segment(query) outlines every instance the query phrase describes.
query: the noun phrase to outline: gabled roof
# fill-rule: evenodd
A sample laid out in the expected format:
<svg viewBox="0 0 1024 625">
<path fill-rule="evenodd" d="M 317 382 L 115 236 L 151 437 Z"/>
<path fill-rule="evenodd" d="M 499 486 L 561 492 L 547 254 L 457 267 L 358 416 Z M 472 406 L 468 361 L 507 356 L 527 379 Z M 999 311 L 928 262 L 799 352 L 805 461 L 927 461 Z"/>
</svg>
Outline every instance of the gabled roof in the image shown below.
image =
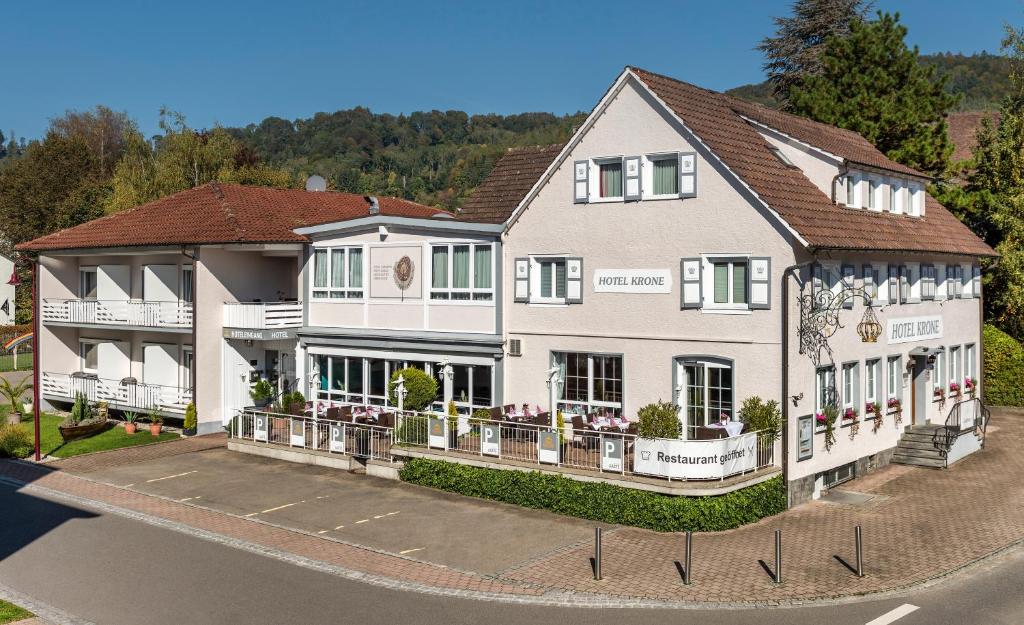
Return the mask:
<svg viewBox="0 0 1024 625">
<path fill-rule="evenodd" d="M 951 159 L 954 163 L 965 161 L 972 158 L 974 149 L 977 145 L 977 132 L 985 119 L 989 119 L 993 125 L 997 125 L 1000 118 L 1000 111 L 971 111 L 950 113 L 947 118 L 948 130 L 949 137 L 954 146 L 954 150 Z"/>
<path fill-rule="evenodd" d="M 934 199 L 927 196 L 924 217 L 912 217 L 838 206 L 800 171 L 786 166 L 772 153 L 766 140 L 748 119 L 850 162 L 891 171 L 895 174 L 926 178 L 924 174 L 890 160 L 858 134 L 759 106 L 648 71 L 627 67 L 615 85 L 631 75 L 669 110 L 671 114 L 733 174 L 810 249 L 830 249 L 929 252 L 991 257 L 996 253 Z M 463 209 L 463 220 L 477 214 L 481 219 L 514 221 L 514 215 L 536 193 L 537 182 L 550 175 L 587 130 L 609 98 L 610 91 L 567 145 L 514 150 L 505 155 Z"/>
<path fill-rule="evenodd" d="M 308 241 L 306 237 L 292 231 L 296 228 L 363 217 L 369 214 L 370 203 L 366 197 L 356 194 L 268 188 L 214 182 L 178 193 L 120 212 L 53 233 L 18 245 L 16 249 L 24 251 L 42 251 L 68 249 L 243 243 L 298 243 Z M 427 218 L 445 211 L 397 198 L 379 197 L 380 215 Z"/>
</svg>

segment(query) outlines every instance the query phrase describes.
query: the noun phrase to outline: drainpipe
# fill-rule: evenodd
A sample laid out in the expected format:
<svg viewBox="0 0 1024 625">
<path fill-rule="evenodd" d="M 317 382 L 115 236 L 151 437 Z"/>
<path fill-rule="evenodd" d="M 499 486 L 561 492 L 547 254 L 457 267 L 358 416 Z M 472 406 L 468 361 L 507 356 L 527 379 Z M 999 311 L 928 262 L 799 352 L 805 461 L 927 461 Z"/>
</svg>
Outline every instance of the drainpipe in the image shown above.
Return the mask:
<svg viewBox="0 0 1024 625">
<path fill-rule="evenodd" d="M 192 386 L 192 402 L 197 404 L 198 396 L 197 390 L 198 384 L 198 367 L 197 322 L 198 298 L 196 285 L 198 281 L 198 249 L 190 253 L 184 245 L 181 248 L 181 254 L 192 261 L 192 281 L 193 279 L 192 291 L 193 317 L 191 334 L 192 348 L 192 370 L 190 373 L 190 378 Z M 198 418 L 196 425 L 198 434 Z"/>
<path fill-rule="evenodd" d="M 788 487 L 789 467 L 790 398 L 789 393 L 789 360 L 788 356 L 789 322 L 789 307 L 790 303 L 789 290 L 789 277 L 792 273 L 795 277 L 795 271 L 814 262 L 814 259 L 792 265 L 783 270 L 781 289 L 782 308 L 781 365 L 781 397 L 782 427 L 782 472 L 787 494 L 787 509 L 789 505 L 789 491 Z"/>
<path fill-rule="evenodd" d="M 845 161 L 844 161 L 838 173 L 833 177 L 831 187 L 831 201 L 833 205 L 837 204 L 836 187 L 839 178 L 847 176 L 848 170 L 848 166 Z"/>
</svg>

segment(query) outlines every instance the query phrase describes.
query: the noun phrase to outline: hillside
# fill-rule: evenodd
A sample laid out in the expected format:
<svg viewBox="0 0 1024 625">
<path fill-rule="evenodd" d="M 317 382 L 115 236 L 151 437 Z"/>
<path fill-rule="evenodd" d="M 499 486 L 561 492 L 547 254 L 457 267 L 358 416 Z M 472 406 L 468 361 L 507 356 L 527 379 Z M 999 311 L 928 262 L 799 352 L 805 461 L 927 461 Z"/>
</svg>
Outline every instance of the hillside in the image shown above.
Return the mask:
<svg viewBox="0 0 1024 625">
<path fill-rule="evenodd" d="M 303 175 L 322 174 L 337 190 L 403 197 L 430 205 L 455 208 L 483 181 L 502 152 L 512 146 L 547 144 L 565 141 L 586 115 L 582 113 L 561 116 L 545 113 L 527 113 L 511 115 L 470 115 L 461 111 L 414 112 L 408 115 L 378 114 L 361 107 L 332 113 L 319 113 L 311 118 L 291 121 L 275 117 L 264 119 L 261 123 L 228 130 L 265 163 Z"/>
<path fill-rule="evenodd" d="M 920 59 L 922 64 L 934 66 L 938 76 L 949 76 L 947 88 L 949 92 L 962 95 L 958 111 L 979 111 L 996 109 L 1009 90 L 1009 62 L 1006 57 L 983 52 L 971 55 L 948 53 L 921 55 Z M 774 108 L 780 105 L 772 95 L 770 85 L 766 82 L 744 85 L 728 90 L 727 93 L 746 100 L 760 103 Z"/>
</svg>

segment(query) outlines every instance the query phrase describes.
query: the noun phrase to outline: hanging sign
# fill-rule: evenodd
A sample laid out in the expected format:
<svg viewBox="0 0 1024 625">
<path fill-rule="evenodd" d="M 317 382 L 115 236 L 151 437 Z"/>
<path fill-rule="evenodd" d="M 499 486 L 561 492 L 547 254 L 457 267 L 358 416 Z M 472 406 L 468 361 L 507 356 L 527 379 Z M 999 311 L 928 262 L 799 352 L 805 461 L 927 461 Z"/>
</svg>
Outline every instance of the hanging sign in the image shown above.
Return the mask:
<svg viewBox="0 0 1024 625">
<path fill-rule="evenodd" d="M 255 441 L 268 442 L 268 423 L 269 417 L 264 414 L 254 414 L 253 421 L 253 438 Z"/>
<path fill-rule="evenodd" d="M 672 277 L 670 269 L 594 269 L 593 285 L 595 293 L 669 294 L 672 289 Z"/>
<path fill-rule="evenodd" d="M 339 453 L 345 453 L 345 430 L 343 425 L 339 424 L 331 424 L 329 432 L 329 451 Z"/>
<path fill-rule="evenodd" d="M 601 467 L 602 471 L 622 472 L 623 468 L 622 457 L 623 441 L 623 437 L 601 435 L 600 439 L 601 455 Z"/>
<path fill-rule="evenodd" d="M 446 419 L 432 417 L 428 419 L 428 447 L 443 449 L 447 449 L 446 424 Z"/>
<path fill-rule="evenodd" d="M 907 317 L 888 319 L 886 333 L 888 344 L 896 344 L 943 338 L 942 318 L 939 314 L 934 316 Z"/>
<path fill-rule="evenodd" d="M 718 479 L 756 469 L 757 433 L 749 433 L 723 439 L 703 440 L 652 439 L 636 438 L 634 452 L 634 473 L 682 479 Z"/>
<path fill-rule="evenodd" d="M 500 426 L 496 424 L 483 424 L 481 427 L 481 441 L 480 443 L 482 455 L 496 456 L 500 456 Z"/>
<path fill-rule="evenodd" d="M 559 437 L 557 431 L 540 431 L 538 434 L 538 459 L 540 463 L 554 464 L 558 464 L 559 460 Z"/>
</svg>

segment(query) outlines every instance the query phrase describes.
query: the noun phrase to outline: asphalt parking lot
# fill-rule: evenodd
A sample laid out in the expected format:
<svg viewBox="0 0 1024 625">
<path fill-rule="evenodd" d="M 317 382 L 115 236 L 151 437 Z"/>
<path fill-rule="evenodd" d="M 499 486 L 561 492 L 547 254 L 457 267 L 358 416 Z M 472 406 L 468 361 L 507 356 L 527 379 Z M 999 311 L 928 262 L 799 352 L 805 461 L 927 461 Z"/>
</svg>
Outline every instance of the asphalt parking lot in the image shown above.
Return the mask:
<svg viewBox="0 0 1024 625">
<path fill-rule="evenodd" d="M 443 493 L 399 482 L 349 473 L 341 470 L 297 464 L 238 453 L 219 448 L 115 467 L 89 473 L 88 478 L 138 491 L 377 549 L 469 571 L 493 575 L 563 547 L 592 539 L 593 523 L 546 513 Z"/>
</svg>

